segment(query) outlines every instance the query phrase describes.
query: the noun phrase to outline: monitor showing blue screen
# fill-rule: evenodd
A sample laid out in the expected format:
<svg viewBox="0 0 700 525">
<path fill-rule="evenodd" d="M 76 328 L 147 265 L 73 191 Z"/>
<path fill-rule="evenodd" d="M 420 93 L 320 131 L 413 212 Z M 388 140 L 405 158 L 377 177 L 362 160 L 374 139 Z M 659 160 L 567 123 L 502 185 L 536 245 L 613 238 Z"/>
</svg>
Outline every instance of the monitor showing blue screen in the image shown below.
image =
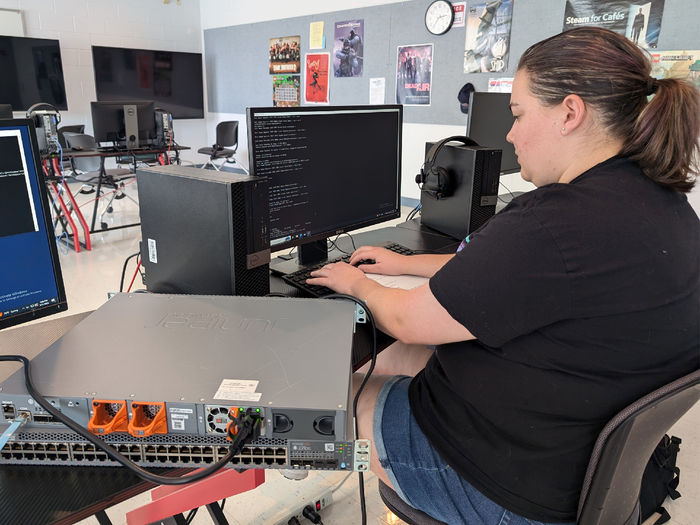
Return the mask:
<svg viewBox="0 0 700 525">
<path fill-rule="evenodd" d="M 27 119 L 0 120 L 0 255 L 1 264 L 0 279 L 0 329 L 65 310 L 67 305 L 43 176 L 39 161 L 35 129 L 33 123 Z"/>
</svg>

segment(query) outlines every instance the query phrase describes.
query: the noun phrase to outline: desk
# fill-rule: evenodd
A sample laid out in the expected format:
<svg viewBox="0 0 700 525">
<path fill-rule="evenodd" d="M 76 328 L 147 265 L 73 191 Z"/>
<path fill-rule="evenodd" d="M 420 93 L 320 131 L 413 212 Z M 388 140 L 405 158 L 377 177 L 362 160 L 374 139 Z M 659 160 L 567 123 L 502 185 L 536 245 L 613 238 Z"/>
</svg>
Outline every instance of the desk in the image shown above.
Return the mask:
<svg viewBox="0 0 700 525">
<path fill-rule="evenodd" d="M 152 484 L 142 481 L 126 469 L 117 467 L 80 467 L 3 465 L 0 469 L 0 523 L 20 523 L 29 525 L 52 523 L 69 524 L 80 520 L 152 488 Z M 18 327 L 0 332 L 0 350 L 6 354 L 18 353 L 32 358 L 89 314 L 83 313 Z M 452 240 L 441 236 L 428 237 L 404 228 L 386 228 L 355 235 L 355 245 L 392 240 L 416 249 L 430 246 L 447 250 Z M 371 344 L 368 327 L 359 331 L 355 337 L 356 348 L 353 356 L 354 368 L 361 366 L 370 356 Z M 271 290 L 298 295 L 298 290 L 289 287 L 278 276 L 271 278 Z M 17 363 L 0 363 L 0 383 L 21 367 Z M 350 240 L 345 236 L 337 242 L 345 250 L 353 249 Z M 393 340 L 384 334 L 379 334 L 379 347 L 385 347 Z M 180 469 L 160 469 L 166 474 L 181 475 L 185 472 Z"/>
<path fill-rule="evenodd" d="M 102 183 L 107 178 L 105 166 L 105 158 L 130 157 L 134 174 L 140 156 L 167 154 L 171 152 L 175 152 L 175 163 L 180 164 L 179 152 L 191 149 L 185 146 L 173 146 L 171 147 L 152 147 L 144 149 L 128 150 L 119 149 L 101 150 L 67 150 L 63 152 L 63 159 L 69 159 L 83 157 L 100 157 L 100 174 L 96 190 L 97 197 L 94 204 L 89 230 L 85 231 L 85 246 L 89 251 L 90 247 L 89 235 L 99 232 L 138 226 L 139 222 L 118 226 L 96 229 L 95 225 Z M 46 161 L 45 170 L 47 178 L 56 193 L 55 183 L 62 178 L 56 154 L 52 154 Z M 74 246 L 78 252 L 80 244 L 77 238 L 77 231 L 70 217 L 69 211 L 61 199 L 57 198 L 61 208 L 68 219 L 68 225 L 73 230 Z M 81 224 L 86 224 L 78 208 L 72 195 L 66 186 L 66 191 L 76 213 L 78 220 Z"/>
</svg>

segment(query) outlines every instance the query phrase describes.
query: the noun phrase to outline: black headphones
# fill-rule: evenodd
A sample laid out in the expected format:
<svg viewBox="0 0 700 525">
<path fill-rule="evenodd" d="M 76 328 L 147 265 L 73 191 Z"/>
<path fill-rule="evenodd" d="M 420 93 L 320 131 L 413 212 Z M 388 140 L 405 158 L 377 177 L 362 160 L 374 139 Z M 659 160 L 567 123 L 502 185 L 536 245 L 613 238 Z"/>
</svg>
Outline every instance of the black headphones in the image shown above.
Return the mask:
<svg viewBox="0 0 700 525">
<path fill-rule="evenodd" d="M 480 146 L 477 142 L 465 136 L 452 136 L 435 143 L 429 150 L 419 174 L 417 174 L 415 179 L 421 190 L 434 198 L 439 199 L 451 196 L 456 186 L 449 172 L 443 167 L 436 165 L 437 156 L 444 145 L 450 142 L 460 142 L 466 146 Z"/>
<path fill-rule="evenodd" d="M 34 118 L 37 111 L 42 110 L 47 110 L 51 111 L 55 114 L 56 120 L 56 124 L 59 124 L 61 121 L 61 117 L 60 113 L 56 107 L 48 103 L 40 102 L 33 105 L 29 108 L 26 113 L 26 118 Z"/>
</svg>

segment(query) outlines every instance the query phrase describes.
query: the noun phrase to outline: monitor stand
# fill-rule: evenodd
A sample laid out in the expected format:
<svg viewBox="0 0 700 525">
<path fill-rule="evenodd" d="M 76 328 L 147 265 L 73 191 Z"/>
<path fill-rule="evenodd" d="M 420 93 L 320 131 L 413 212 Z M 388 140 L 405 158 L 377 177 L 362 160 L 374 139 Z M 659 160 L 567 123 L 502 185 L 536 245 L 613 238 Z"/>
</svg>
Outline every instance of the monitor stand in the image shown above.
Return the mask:
<svg viewBox="0 0 700 525">
<path fill-rule="evenodd" d="M 303 267 L 320 263 L 328 259 L 327 239 L 326 238 L 297 246 L 298 257 L 291 256 L 288 260 L 286 256 L 282 257 L 277 257 L 270 262 L 270 268 L 274 273 L 285 275 L 296 271 Z M 334 258 L 341 255 L 334 255 Z"/>
</svg>

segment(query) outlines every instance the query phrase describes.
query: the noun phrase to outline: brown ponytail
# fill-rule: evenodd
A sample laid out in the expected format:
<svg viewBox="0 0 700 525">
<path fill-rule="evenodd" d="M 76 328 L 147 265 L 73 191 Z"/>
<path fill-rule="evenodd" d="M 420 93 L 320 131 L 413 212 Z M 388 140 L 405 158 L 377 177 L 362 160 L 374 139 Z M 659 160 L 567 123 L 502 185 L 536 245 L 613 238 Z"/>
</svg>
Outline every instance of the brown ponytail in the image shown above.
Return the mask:
<svg viewBox="0 0 700 525">
<path fill-rule="evenodd" d="M 529 73 L 530 90 L 544 105 L 558 105 L 568 94 L 577 94 L 588 104 L 597 110 L 603 125 L 612 135 L 623 140 L 622 154 L 636 161 L 647 176 L 658 183 L 684 193 L 692 189 L 698 168 L 700 125 L 700 91 L 688 81 L 673 79 L 651 79 L 650 74 L 651 66 L 647 55 L 627 38 L 609 30 L 593 27 L 580 27 L 562 33 L 533 45 L 521 57 L 518 69 L 525 69 Z"/>
</svg>

